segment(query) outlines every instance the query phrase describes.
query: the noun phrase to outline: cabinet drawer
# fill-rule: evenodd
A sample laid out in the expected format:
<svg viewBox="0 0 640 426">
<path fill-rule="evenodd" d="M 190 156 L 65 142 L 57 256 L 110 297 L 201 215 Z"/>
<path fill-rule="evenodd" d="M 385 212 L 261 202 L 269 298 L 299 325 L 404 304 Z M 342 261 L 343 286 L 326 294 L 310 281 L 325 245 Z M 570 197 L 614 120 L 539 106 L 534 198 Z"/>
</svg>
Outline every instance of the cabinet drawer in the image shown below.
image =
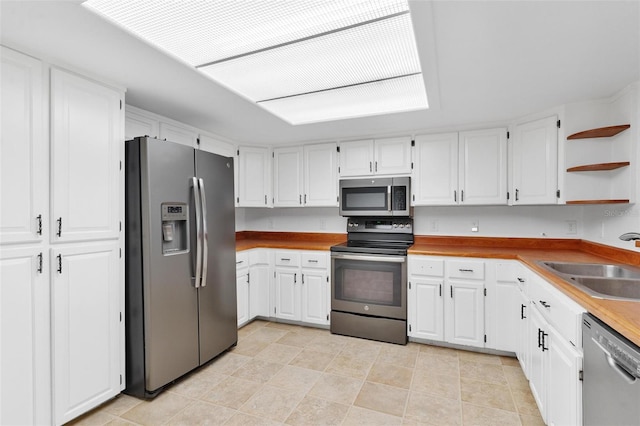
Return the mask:
<svg viewBox="0 0 640 426">
<path fill-rule="evenodd" d="M 250 266 L 249 265 L 249 253 L 246 251 L 242 251 L 240 252 L 236 252 L 236 268 L 238 269 L 242 268 Z"/>
<path fill-rule="evenodd" d="M 275 266 L 285 266 L 300 267 L 300 255 L 298 252 L 290 251 L 281 251 L 275 251 Z"/>
<path fill-rule="evenodd" d="M 447 262 L 448 266 L 448 278 L 459 278 L 466 279 L 483 280 L 485 275 L 485 263 L 482 261 L 453 260 Z"/>
<path fill-rule="evenodd" d="M 301 254 L 302 266 L 304 268 L 318 268 L 327 269 L 327 257 L 326 253 L 322 252 L 305 252 Z"/>
<path fill-rule="evenodd" d="M 444 260 L 440 259 L 432 259 L 425 257 L 409 257 L 409 270 L 410 275 L 418 275 L 440 277 L 444 277 Z"/>
<path fill-rule="evenodd" d="M 269 249 L 254 249 L 249 252 L 249 264 L 252 266 L 258 264 L 269 264 Z"/>
</svg>

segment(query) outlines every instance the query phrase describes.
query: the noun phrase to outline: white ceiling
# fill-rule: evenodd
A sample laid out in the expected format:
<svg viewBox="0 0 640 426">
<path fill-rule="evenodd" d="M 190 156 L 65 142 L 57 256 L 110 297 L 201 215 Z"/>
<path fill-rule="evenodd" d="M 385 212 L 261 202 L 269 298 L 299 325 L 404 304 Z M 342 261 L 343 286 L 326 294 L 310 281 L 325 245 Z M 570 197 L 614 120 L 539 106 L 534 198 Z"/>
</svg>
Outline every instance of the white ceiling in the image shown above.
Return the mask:
<svg viewBox="0 0 640 426">
<path fill-rule="evenodd" d="M 102 78 L 127 89 L 127 103 L 203 129 L 239 143 L 272 145 L 402 134 L 501 123 L 562 104 L 608 96 L 640 78 L 640 2 L 634 1 L 409 1 L 430 105 L 430 110 L 292 126 L 218 84 L 176 59 L 164 54 L 86 10 L 78 1 L 1 1 L 0 5 L 0 40 L 2 44 L 65 67 Z"/>
</svg>

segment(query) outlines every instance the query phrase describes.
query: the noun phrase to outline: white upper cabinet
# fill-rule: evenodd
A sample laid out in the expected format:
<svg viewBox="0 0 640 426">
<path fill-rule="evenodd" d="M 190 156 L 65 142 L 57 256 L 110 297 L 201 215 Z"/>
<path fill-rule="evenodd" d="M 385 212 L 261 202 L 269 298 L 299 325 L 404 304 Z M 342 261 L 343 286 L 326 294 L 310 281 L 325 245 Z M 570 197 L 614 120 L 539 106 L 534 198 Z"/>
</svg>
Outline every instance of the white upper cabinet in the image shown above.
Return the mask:
<svg viewBox="0 0 640 426">
<path fill-rule="evenodd" d="M 205 151 L 217 154 L 222 156 L 229 157 L 234 157 L 235 151 L 235 146 L 228 142 L 222 141 L 213 136 L 201 133 L 199 136 L 199 149 Z"/>
<path fill-rule="evenodd" d="M 46 136 L 43 109 L 43 69 L 40 61 L 6 48 L 0 46 L 1 115 L 0 176 L 1 193 L 0 202 L 0 244 L 41 241 L 43 232 L 47 232 L 48 218 L 48 142 Z"/>
<path fill-rule="evenodd" d="M 513 165 L 513 176 L 512 201 L 513 205 L 542 204 L 557 204 L 558 176 L 558 119 L 556 115 L 546 118 L 521 124 L 515 126 L 514 137 L 511 142 Z"/>
<path fill-rule="evenodd" d="M 452 205 L 457 204 L 458 178 L 458 133 L 445 133 L 447 134 L 423 135 L 415 137 L 414 160 L 414 166 L 412 178 L 412 205 Z"/>
<path fill-rule="evenodd" d="M 169 141 L 189 146 L 194 148 L 197 146 L 198 132 L 194 129 L 186 126 L 182 126 L 170 123 L 160 122 L 159 125 L 159 138 Z"/>
<path fill-rule="evenodd" d="M 340 177 L 359 176 L 401 174 L 407 174 L 411 173 L 411 137 L 400 137 L 398 138 L 393 138 L 344 142 L 340 144 Z"/>
<path fill-rule="evenodd" d="M 52 210 L 51 237 L 53 242 L 74 241 L 111 238 L 118 238 L 120 226 L 120 199 L 123 127 L 122 123 L 121 92 L 59 69 L 51 69 L 51 184 Z"/>
<path fill-rule="evenodd" d="M 459 169 L 459 203 L 465 205 L 494 205 L 507 204 L 507 130 L 503 128 L 484 130 L 460 132 L 459 137 L 460 162 Z"/>
<path fill-rule="evenodd" d="M 268 148 L 258 147 L 239 147 L 237 151 L 237 171 L 238 175 L 237 184 L 238 185 L 236 202 L 238 207 L 269 207 L 272 201 L 271 192 L 271 153 Z"/>
<path fill-rule="evenodd" d="M 149 136 L 155 138 L 159 138 L 159 124 L 158 120 L 133 110 L 127 105 L 125 115 L 125 140 L 131 140 L 136 137 Z"/>
<path fill-rule="evenodd" d="M 302 191 L 303 187 L 303 150 L 301 146 L 296 147 L 278 148 L 273 149 L 274 168 L 273 179 L 274 196 L 273 201 L 273 205 L 277 207 L 303 207 L 303 201 Z"/>
<path fill-rule="evenodd" d="M 304 187 L 303 202 L 305 206 L 338 206 L 338 197 L 337 193 L 338 189 L 337 164 L 337 143 L 324 143 L 322 144 L 307 145 L 303 146 L 304 164 L 303 170 L 304 176 Z"/>
</svg>

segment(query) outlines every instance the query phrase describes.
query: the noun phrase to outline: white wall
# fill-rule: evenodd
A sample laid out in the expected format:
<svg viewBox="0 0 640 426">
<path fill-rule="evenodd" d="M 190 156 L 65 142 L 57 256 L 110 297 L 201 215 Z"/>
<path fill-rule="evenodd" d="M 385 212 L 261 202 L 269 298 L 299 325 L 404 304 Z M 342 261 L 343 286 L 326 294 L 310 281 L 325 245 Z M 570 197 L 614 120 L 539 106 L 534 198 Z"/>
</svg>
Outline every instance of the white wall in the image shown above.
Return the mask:
<svg viewBox="0 0 640 426">
<path fill-rule="evenodd" d="M 582 238 L 583 230 L 582 206 L 553 206 L 479 207 L 454 206 L 450 207 L 415 207 L 414 212 L 415 235 L 491 236 L 496 237 Z M 236 215 L 237 230 L 272 231 L 322 232 L 342 233 L 346 232 L 346 219 L 339 216 L 337 208 L 290 208 L 286 209 L 238 208 Z M 479 232 L 471 232 L 472 221 L 478 223 Z M 575 233 L 569 231 L 569 221 L 575 221 Z"/>
</svg>

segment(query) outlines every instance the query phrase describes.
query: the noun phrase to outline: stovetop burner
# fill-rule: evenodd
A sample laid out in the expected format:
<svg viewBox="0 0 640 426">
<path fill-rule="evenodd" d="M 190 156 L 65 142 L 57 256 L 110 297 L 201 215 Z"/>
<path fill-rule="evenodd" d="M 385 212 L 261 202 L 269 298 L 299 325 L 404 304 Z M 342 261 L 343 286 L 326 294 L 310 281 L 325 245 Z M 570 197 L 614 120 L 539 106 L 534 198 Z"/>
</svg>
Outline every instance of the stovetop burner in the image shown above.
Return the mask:
<svg viewBox="0 0 640 426">
<path fill-rule="evenodd" d="M 331 247 L 332 252 L 395 255 L 406 256 L 409 248 L 414 243 L 413 230 L 413 220 L 410 218 L 397 218 L 393 219 L 385 218 L 349 218 L 347 227 L 348 233 L 348 241 Z"/>
</svg>

